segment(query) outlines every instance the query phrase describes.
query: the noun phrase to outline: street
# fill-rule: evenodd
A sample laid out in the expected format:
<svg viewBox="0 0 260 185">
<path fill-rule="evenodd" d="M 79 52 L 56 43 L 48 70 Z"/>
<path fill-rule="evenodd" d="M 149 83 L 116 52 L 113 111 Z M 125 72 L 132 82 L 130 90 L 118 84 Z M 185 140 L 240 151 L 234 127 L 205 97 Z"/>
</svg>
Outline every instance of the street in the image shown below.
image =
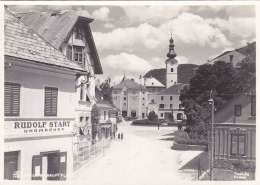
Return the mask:
<svg viewBox="0 0 260 185">
<path fill-rule="evenodd" d="M 112 141 L 111 148 L 107 150 L 104 154 L 91 163 L 86 165 L 76 172 L 71 180 L 85 182 L 82 184 L 89 184 L 93 185 L 98 184 L 119 184 L 123 185 L 130 184 L 172 184 L 178 181 L 189 180 L 197 180 L 197 172 L 196 168 L 190 169 L 185 168 L 180 170 L 183 166 L 201 153 L 200 151 L 177 151 L 171 149 L 173 133 L 177 128 L 173 127 L 159 127 L 161 128 L 146 126 L 131 126 L 131 122 L 123 122 L 118 125 L 118 132 L 124 134 L 124 138 L 122 141 L 117 139 L 117 140 Z"/>
</svg>

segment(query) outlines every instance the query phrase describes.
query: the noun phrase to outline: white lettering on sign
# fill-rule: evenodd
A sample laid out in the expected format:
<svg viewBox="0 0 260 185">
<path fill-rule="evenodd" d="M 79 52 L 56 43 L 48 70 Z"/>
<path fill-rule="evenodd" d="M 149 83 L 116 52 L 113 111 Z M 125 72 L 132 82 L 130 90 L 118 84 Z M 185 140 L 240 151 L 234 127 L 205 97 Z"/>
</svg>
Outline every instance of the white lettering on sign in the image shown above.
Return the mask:
<svg viewBox="0 0 260 185">
<path fill-rule="evenodd" d="M 24 134 L 28 135 L 31 134 L 36 134 L 45 133 L 43 134 L 52 133 L 59 133 L 72 132 L 73 130 L 73 121 L 69 120 L 56 120 L 54 121 L 5 121 L 5 134 L 8 135 L 19 135 Z"/>
<path fill-rule="evenodd" d="M 234 172 L 234 179 L 244 180 L 248 179 L 246 178 L 249 177 L 249 173 L 247 172 Z"/>
</svg>

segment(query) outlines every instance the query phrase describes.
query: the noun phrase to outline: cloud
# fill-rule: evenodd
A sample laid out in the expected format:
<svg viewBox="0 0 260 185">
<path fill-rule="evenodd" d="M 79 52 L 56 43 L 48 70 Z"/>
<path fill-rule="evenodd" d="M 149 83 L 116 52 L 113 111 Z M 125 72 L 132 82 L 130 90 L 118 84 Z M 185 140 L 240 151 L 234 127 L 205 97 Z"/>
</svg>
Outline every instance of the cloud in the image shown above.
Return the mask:
<svg viewBox="0 0 260 185">
<path fill-rule="evenodd" d="M 107 29 L 111 29 L 115 27 L 116 26 L 110 23 L 106 23 L 105 25 L 104 23 L 104 27 Z"/>
<path fill-rule="evenodd" d="M 105 7 L 101 7 L 100 9 L 95 10 L 92 14 L 95 20 L 96 19 L 101 21 L 105 21 L 109 20 L 109 12 L 110 12 L 109 8 Z"/>
<path fill-rule="evenodd" d="M 152 67 L 149 63 L 149 62 L 144 59 L 132 54 L 128 54 L 128 53 L 123 52 L 117 55 L 109 55 L 103 59 L 103 65 L 107 67 L 109 71 L 113 73 L 114 69 L 115 70 L 120 73 L 127 72 L 125 73 L 138 74 L 143 74 L 152 69 Z"/>
<path fill-rule="evenodd" d="M 177 56 L 176 59 L 178 60 L 178 64 L 186 64 L 191 63 L 189 60 L 186 56 Z"/>
<path fill-rule="evenodd" d="M 156 24 L 160 24 L 163 22 L 175 17 L 182 12 L 185 11 L 189 10 L 189 7 L 179 6 L 124 6 L 123 8 L 125 12 L 126 16 L 126 18 L 125 20 L 131 24 L 136 23 L 143 23 Z"/>
<path fill-rule="evenodd" d="M 243 38 L 243 39 L 251 37 L 255 37 L 255 19 L 254 17 L 250 17 L 238 18 L 229 17 L 229 20 L 217 18 L 215 19 L 208 19 L 206 20 L 209 24 L 217 26 L 222 30 L 224 31 L 228 31 L 231 37 L 236 37 Z"/>
</svg>

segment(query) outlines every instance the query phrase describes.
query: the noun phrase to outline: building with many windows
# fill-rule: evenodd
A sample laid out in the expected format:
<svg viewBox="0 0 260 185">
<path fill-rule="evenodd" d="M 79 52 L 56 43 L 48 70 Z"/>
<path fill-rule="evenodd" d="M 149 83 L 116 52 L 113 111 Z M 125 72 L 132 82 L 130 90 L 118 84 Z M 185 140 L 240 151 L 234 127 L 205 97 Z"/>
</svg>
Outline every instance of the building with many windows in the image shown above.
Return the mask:
<svg viewBox="0 0 260 185">
<path fill-rule="evenodd" d="M 73 172 L 73 144 L 75 120 L 77 116 L 75 110 L 78 105 L 79 98 L 76 84 L 81 75 L 87 76 L 88 72 L 85 68 L 70 60 L 43 38 L 7 10 L 5 9 L 4 25 L 5 57 L 5 100 L 4 104 L 5 108 L 4 129 L 4 179 L 39 180 L 64 180 Z"/>
<path fill-rule="evenodd" d="M 93 20 L 90 15 L 86 10 L 62 10 L 60 11 L 34 12 L 21 13 L 17 15 L 21 21 L 25 22 L 28 26 L 47 41 L 55 48 L 63 53 L 68 59 L 77 63 L 88 72 L 86 75 L 77 76 L 75 80 L 76 82 L 76 91 L 78 99 L 77 107 L 75 107 L 76 117 L 76 124 L 75 129 L 76 134 L 74 140 L 74 148 L 76 153 L 80 148 L 91 144 L 91 136 L 92 132 L 91 119 L 91 111 L 93 106 L 96 102 L 95 93 L 95 74 L 103 74 L 101 65 L 92 34 L 90 27 L 90 24 Z"/>
<path fill-rule="evenodd" d="M 146 118 L 147 114 L 147 103 L 148 93 L 145 87 L 141 84 L 139 84 L 132 79 L 128 79 L 127 80 L 125 76 L 124 77 L 121 82 L 117 85 L 113 86 L 112 94 L 113 102 L 114 105 L 121 110 L 122 114 L 123 117 L 136 118 Z"/>
</svg>

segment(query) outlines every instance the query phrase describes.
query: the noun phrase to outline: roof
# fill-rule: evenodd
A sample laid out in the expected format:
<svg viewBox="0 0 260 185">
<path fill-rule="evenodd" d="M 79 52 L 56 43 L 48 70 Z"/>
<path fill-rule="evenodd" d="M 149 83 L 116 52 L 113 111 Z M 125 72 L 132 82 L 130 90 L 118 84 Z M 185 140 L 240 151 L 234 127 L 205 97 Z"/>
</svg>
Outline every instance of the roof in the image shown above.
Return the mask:
<svg viewBox="0 0 260 185">
<path fill-rule="evenodd" d="M 177 82 L 180 83 L 185 84 L 189 84 L 190 79 L 192 78 L 194 74 L 191 72 L 198 66 L 194 64 L 179 64 L 178 67 Z M 166 86 L 166 69 L 164 68 L 160 68 L 162 69 L 154 69 L 147 72 L 144 76 L 144 77 L 148 78 L 153 77 L 159 81 L 159 82 L 165 86 Z"/>
<path fill-rule="evenodd" d="M 256 42 L 251 42 L 253 43 L 250 43 L 245 46 L 231 51 L 227 51 L 216 57 L 208 62 L 208 63 L 212 64 L 216 61 L 221 61 L 230 62 L 230 55 L 233 55 L 233 62 L 234 66 L 235 66 L 245 58 L 249 55 L 253 57 L 253 58 L 255 62 L 256 56 Z"/>
<path fill-rule="evenodd" d="M 175 84 L 173 85 L 159 93 L 157 94 L 160 95 L 180 95 L 181 91 L 184 87 L 189 87 L 189 85 L 185 84 Z"/>
<path fill-rule="evenodd" d="M 87 39 L 91 52 L 92 57 L 94 62 L 95 74 L 103 74 L 103 72 L 94 41 L 91 30 L 89 24 L 93 20 L 87 10 L 64 10 L 62 11 L 58 11 L 36 12 L 32 12 L 22 13 L 16 14 L 23 22 L 40 35 L 53 46 L 57 49 L 60 50 L 63 43 L 67 42 L 69 38 L 68 37 L 71 32 L 73 28 L 79 20 L 83 22 L 83 26 L 86 31 Z"/>
<path fill-rule="evenodd" d="M 145 79 L 145 83 L 146 87 L 166 87 L 164 85 L 155 78 L 154 77 L 150 77 Z"/>
<path fill-rule="evenodd" d="M 118 85 L 113 86 L 113 89 L 121 89 L 125 86 L 129 89 L 144 89 L 145 87 L 140 84 L 139 84 L 132 80 L 128 79 L 126 79 L 122 80 Z"/>
<path fill-rule="evenodd" d="M 71 61 L 58 50 L 51 45 L 44 39 L 28 27 L 21 21 L 12 14 L 7 10 L 5 8 L 5 18 L 4 16 L 5 22 L 4 32 L 5 48 L 5 56 L 9 56 L 19 58 L 36 62 L 49 65 L 52 65 L 64 68 L 81 71 L 82 72 L 86 72 L 86 70 L 80 66 L 75 62 Z"/>
</svg>

